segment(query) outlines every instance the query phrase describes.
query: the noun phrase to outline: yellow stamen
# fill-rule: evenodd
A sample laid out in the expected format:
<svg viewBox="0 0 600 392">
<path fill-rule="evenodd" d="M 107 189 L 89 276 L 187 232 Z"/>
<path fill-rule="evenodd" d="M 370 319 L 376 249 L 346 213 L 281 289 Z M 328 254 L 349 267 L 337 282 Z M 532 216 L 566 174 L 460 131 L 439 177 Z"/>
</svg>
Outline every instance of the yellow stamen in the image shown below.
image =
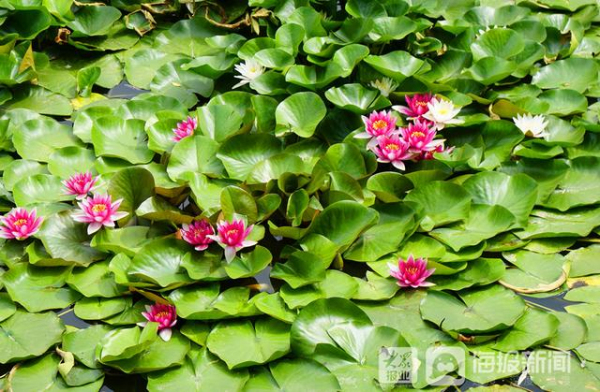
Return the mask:
<svg viewBox="0 0 600 392">
<path fill-rule="evenodd" d="M 238 231 L 237 229 L 231 229 L 226 232 L 226 233 L 228 236 L 235 235 L 239 232 Z"/>
<path fill-rule="evenodd" d="M 19 227 L 26 224 L 27 222 L 27 220 L 25 219 L 19 219 L 15 221 L 14 225 L 18 227 Z"/>
<path fill-rule="evenodd" d="M 373 123 L 373 128 L 379 130 L 387 127 L 387 122 L 383 120 L 378 120 Z"/>
<path fill-rule="evenodd" d="M 421 138 L 425 136 L 425 134 L 424 133 L 419 131 L 414 131 L 416 132 L 412 132 L 411 135 L 413 137 L 419 137 Z"/>
<path fill-rule="evenodd" d="M 407 268 L 406 271 L 407 272 L 411 274 L 417 274 L 419 270 L 418 269 L 417 267 L 409 267 L 411 268 Z"/>
<path fill-rule="evenodd" d="M 396 144 L 390 144 L 392 143 L 385 145 L 386 149 L 391 150 L 398 150 L 399 148 L 400 147 Z"/>
<path fill-rule="evenodd" d="M 95 213 L 104 212 L 106 209 L 106 205 L 102 204 L 97 204 L 92 207 L 92 211 Z"/>
</svg>

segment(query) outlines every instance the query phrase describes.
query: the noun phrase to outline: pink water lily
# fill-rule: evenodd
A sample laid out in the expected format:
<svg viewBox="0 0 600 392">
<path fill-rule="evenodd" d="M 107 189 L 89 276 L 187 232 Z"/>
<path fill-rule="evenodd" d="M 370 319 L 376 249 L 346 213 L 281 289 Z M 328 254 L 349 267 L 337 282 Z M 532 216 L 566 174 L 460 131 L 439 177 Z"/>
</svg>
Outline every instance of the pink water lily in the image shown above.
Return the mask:
<svg viewBox="0 0 600 392">
<path fill-rule="evenodd" d="M 83 173 L 75 173 L 68 179 L 62 182 L 66 188 L 65 193 L 69 195 L 75 195 L 77 199 L 82 199 L 87 197 L 88 193 L 93 190 L 99 177 L 93 177 L 90 171 Z"/>
<path fill-rule="evenodd" d="M 257 241 L 251 241 L 246 239 L 253 229 L 253 224 L 246 228 L 246 223 L 240 219 L 231 222 L 221 221 L 217 224 L 217 229 L 218 235 L 209 235 L 207 237 L 216 241 L 225 249 L 225 257 L 227 262 L 231 262 L 235 256 L 237 251 L 245 247 L 249 247 L 255 245 Z"/>
<path fill-rule="evenodd" d="M 175 306 L 168 304 L 161 304 L 157 303 L 150 306 L 146 306 L 146 312 L 142 312 L 142 315 L 146 318 L 147 322 L 141 322 L 137 324 L 144 328 L 148 322 L 155 322 L 159 324 L 158 329 L 158 335 L 165 341 L 169 341 L 172 335 L 172 330 L 171 328 L 175 326 L 177 322 L 177 315 Z"/>
<path fill-rule="evenodd" d="M 92 234 L 99 230 L 103 226 L 110 227 L 114 227 L 116 221 L 128 215 L 128 212 L 118 212 L 122 199 L 112 202 L 110 195 L 106 194 L 107 195 L 95 195 L 92 197 L 88 197 L 79 203 L 80 210 L 75 212 L 72 216 L 75 221 L 81 222 L 89 224 L 87 230 L 88 234 Z"/>
<path fill-rule="evenodd" d="M 413 288 L 434 286 L 434 284 L 425 280 L 434 273 L 435 268 L 427 269 L 427 262 L 425 259 L 421 258 L 415 260 L 411 254 L 406 260 L 406 261 L 400 258 L 397 265 L 390 263 L 388 263 L 391 275 L 398 280 L 397 284 L 402 287 L 411 287 Z"/>
<path fill-rule="evenodd" d="M 182 224 L 183 228 L 179 230 L 183 239 L 188 243 L 194 246 L 197 251 L 202 251 L 208 248 L 208 245 L 214 241 L 209 236 L 215 234 L 214 228 L 205 220 L 200 221 L 195 221 L 189 224 Z"/>
<path fill-rule="evenodd" d="M 411 151 L 419 154 L 426 151 L 434 151 L 436 148 L 444 143 L 444 139 L 435 139 L 436 133 L 437 135 L 436 129 L 431 127 L 432 124 L 425 120 L 415 120 L 414 123 L 408 125 L 408 127 L 399 129 L 404 140 L 409 144 Z"/>
<path fill-rule="evenodd" d="M 30 212 L 23 208 L 15 208 L 8 213 L 4 217 L 0 218 L 0 237 L 8 239 L 24 240 L 38 232 L 43 219 L 36 216 L 36 210 L 34 209 Z"/>
<path fill-rule="evenodd" d="M 395 110 L 405 115 L 410 119 L 418 119 L 429 111 L 428 105 L 434 97 L 430 92 L 425 94 L 416 94 L 411 97 L 407 95 L 405 99 L 408 106 L 398 105 L 391 107 Z"/>
<path fill-rule="evenodd" d="M 175 135 L 173 139 L 176 143 L 185 138 L 193 135 L 195 130 L 197 126 L 197 121 L 195 117 L 190 116 L 185 120 L 178 123 L 176 128 L 173 131 Z"/>
<path fill-rule="evenodd" d="M 410 145 L 404 140 L 397 135 L 390 136 L 381 136 L 376 139 L 377 145 L 373 148 L 373 152 L 376 154 L 378 162 L 387 163 L 392 163 L 393 166 L 401 170 L 405 170 L 404 161 L 414 158 L 415 154 L 410 149 Z"/>
<path fill-rule="evenodd" d="M 388 136 L 396 132 L 396 123 L 397 119 L 389 112 L 383 111 L 380 112 L 374 111 L 367 117 L 362 115 L 362 119 L 365 125 L 365 131 L 354 136 L 355 138 L 364 139 L 371 139 L 367 148 L 372 148 L 377 143 L 376 139 L 380 136 Z"/>
</svg>

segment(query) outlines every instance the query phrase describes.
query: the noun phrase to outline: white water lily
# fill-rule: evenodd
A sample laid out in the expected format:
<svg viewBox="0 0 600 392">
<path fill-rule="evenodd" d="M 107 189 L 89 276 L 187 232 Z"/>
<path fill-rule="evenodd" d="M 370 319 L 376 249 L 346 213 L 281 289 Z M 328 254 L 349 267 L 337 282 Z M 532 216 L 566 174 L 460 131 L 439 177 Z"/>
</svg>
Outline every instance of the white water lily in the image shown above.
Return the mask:
<svg viewBox="0 0 600 392">
<path fill-rule="evenodd" d="M 385 97 L 388 97 L 390 93 L 391 93 L 397 89 L 398 85 L 398 84 L 394 82 L 391 78 L 383 77 L 385 78 L 375 80 L 370 82 L 370 86 L 374 88 L 379 90 L 381 94 Z"/>
<path fill-rule="evenodd" d="M 530 114 L 520 115 L 519 113 L 513 120 L 515 124 L 525 135 L 538 138 L 546 136 L 546 128 L 548 124 L 545 119 L 544 115 L 538 115 L 534 116 Z"/>
<path fill-rule="evenodd" d="M 428 105 L 429 111 L 423 115 L 424 118 L 430 121 L 434 122 L 435 126 L 439 131 L 449 124 L 459 124 L 463 121 L 454 118 L 457 116 L 461 109 L 460 107 L 455 107 L 451 101 L 441 99 L 441 101 L 434 97 Z"/>
<path fill-rule="evenodd" d="M 265 68 L 256 61 L 252 59 L 249 59 L 242 63 L 235 65 L 235 70 L 241 74 L 233 77 L 237 78 L 242 80 L 234 86 L 233 85 L 233 89 L 237 88 L 249 83 L 261 75 L 265 72 Z"/>
</svg>

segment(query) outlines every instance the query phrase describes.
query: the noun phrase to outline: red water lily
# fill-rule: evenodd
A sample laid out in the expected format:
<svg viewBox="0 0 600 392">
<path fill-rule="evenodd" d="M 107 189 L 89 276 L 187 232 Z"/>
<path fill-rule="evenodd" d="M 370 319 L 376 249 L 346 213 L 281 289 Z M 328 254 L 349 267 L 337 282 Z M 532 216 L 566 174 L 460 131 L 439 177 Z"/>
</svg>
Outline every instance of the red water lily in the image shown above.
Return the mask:
<svg viewBox="0 0 600 392">
<path fill-rule="evenodd" d="M 189 224 L 183 224 L 180 233 L 183 239 L 188 243 L 194 246 L 197 251 L 202 251 L 208 248 L 209 244 L 214 241 L 209 236 L 215 234 L 214 228 L 205 219 L 200 221 L 195 221 Z"/>
<path fill-rule="evenodd" d="M 158 335 L 165 341 L 169 341 L 172 335 L 172 330 L 171 328 L 175 326 L 177 322 L 177 315 L 175 306 L 168 304 L 161 304 L 157 303 L 151 306 L 146 306 L 146 312 L 142 312 L 142 315 L 149 321 L 137 323 L 138 325 L 144 327 L 149 322 L 154 322 L 158 323 Z"/>
<path fill-rule="evenodd" d="M 410 119 L 417 119 L 426 114 L 429 110 L 428 104 L 433 100 L 433 96 L 430 92 L 425 94 L 416 94 L 411 97 L 407 95 L 405 99 L 408 106 L 398 105 L 391 107 L 395 110 L 405 115 Z"/>
<path fill-rule="evenodd" d="M 396 132 L 396 123 L 397 119 L 389 112 L 383 111 L 380 112 L 374 111 L 367 117 L 362 115 L 362 119 L 365 126 L 365 131 L 354 136 L 355 138 L 364 139 L 371 139 L 367 148 L 372 148 L 377 143 L 376 140 L 378 136 L 389 136 Z"/>
<path fill-rule="evenodd" d="M 431 127 L 431 123 L 425 120 L 414 120 L 416 121 L 405 128 L 400 129 L 401 134 L 404 139 L 409 145 L 412 152 L 420 154 L 420 153 L 428 151 L 435 151 L 438 146 L 443 145 L 444 141 L 443 139 L 435 139 L 437 133 L 435 128 Z"/>
<path fill-rule="evenodd" d="M 246 239 L 252 231 L 253 225 L 247 227 L 244 221 L 240 219 L 229 222 L 227 221 L 220 221 L 217 225 L 217 229 L 218 235 L 209 235 L 207 237 L 216 241 L 225 249 L 225 257 L 227 262 L 231 262 L 235 256 L 237 251 L 245 247 L 249 247 L 255 245 L 257 241 L 251 241 Z"/>
<path fill-rule="evenodd" d="M 193 135 L 195 130 L 197 126 L 197 121 L 195 117 L 190 116 L 185 120 L 178 123 L 177 126 L 173 131 L 175 135 L 173 139 L 174 141 L 178 142 L 184 138 L 188 137 Z"/>
<path fill-rule="evenodd" d="M 397 284 L 402 287 L 409 287 L 413 288 L 433 286 L 434 284 L 425 280 L 432 275 L 436 268 L 427 269 L 427 262 L 425 259 L 421 258 L 415 260 L 411 254 L 406 260 L 400 258 L 397 265 L 390 263 L 388 263 L 391 275 L 398 280 Z"/>
<path fill-rule="evenodd" d="M 88 193 L 92 191 L 99 177 L 93 177 L 90 171 L 83 173 L 75 173 L 68 179 L 62 182 L 66 188 L 65 193 L 69 195 L 75 195 L 77 199 L 82 199 L 87 197 Z"/>
</svg>

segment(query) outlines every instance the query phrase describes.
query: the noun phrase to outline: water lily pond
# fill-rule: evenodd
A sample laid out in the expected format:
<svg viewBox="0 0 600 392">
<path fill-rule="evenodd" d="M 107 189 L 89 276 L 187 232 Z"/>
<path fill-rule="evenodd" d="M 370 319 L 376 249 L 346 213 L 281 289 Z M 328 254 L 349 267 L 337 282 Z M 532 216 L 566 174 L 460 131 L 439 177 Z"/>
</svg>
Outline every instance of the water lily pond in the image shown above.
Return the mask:
<svg viewBox="0 0 600 392">
<path fill-rule="evenodd" d="M 543 391 L 600 391 L 600 66 L 600 7 L 596 0 L 306 0 L 148 1 L 0 0 L 0 392 L 74 391 L 289 392 L 453 391 L 494 392 Z"/>
</svg>

